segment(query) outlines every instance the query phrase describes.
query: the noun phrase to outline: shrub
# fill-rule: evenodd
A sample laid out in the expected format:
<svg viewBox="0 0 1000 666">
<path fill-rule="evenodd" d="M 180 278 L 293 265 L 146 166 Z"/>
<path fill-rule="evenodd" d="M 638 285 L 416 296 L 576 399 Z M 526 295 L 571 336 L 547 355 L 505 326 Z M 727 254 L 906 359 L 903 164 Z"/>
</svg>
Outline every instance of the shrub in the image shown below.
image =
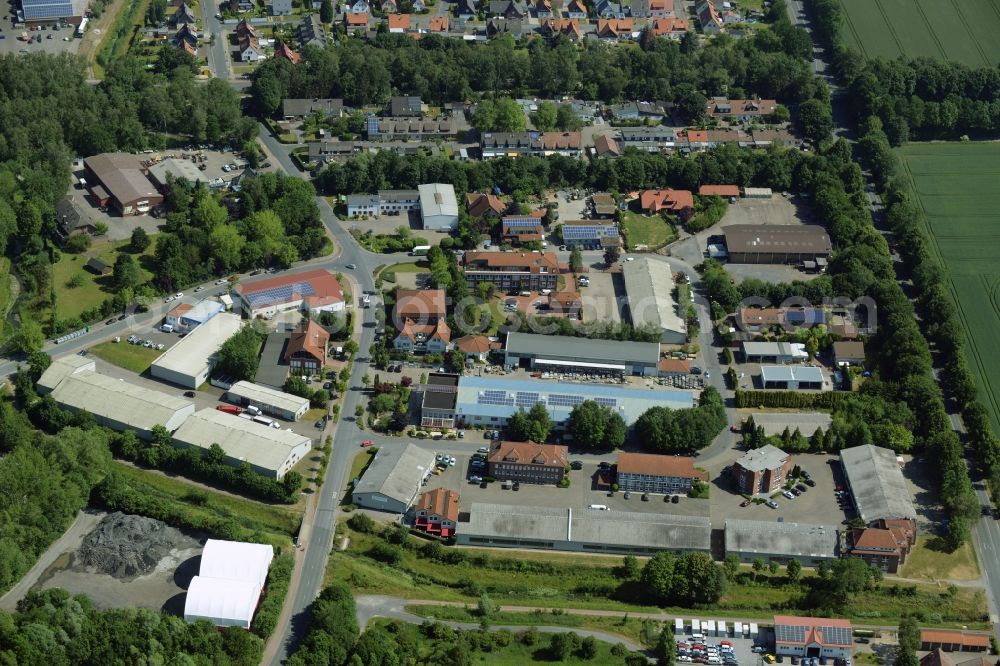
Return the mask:
<svg viewBox="0 0 1000 666">
<path fill-rule="evenodd" d="M 367 552 L 368 556 L 374 559 L 385 563 L 391 566 L 398 564 L 402 559 L 402 551 L 399 547 L 386 543 L 377 543 Z"/>
<path fill-rule="evenodd" d="M 356 513 L 349 518 L 348 525 L 354 531 L 362 533 L 371 534 L 376 531 L 376 527 L 375 523 L 367 514 L 361 513 Z"/>
</svg>

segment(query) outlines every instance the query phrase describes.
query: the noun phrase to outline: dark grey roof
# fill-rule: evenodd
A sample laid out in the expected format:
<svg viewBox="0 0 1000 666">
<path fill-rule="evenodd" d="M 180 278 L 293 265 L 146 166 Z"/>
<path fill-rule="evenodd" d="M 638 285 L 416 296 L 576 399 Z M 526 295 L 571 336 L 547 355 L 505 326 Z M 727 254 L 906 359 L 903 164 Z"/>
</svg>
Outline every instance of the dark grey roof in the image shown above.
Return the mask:
<svg viewBox="0 0 1000 666">
<path fill-rule="evenodd" d="M 758 225 L 740 224 L 725 227 L 724 232 L 728 253 L 770 253 L 799 254 L 830 254 L 832 250 L 831 238 L 823 227 L 816 225 Z"/>
<path fill-rule="evenodd" d="M 71 199 L 67 198 L 60 201 L 56 206 L 56 219 L 62 233 L 67 235 L 81 226 L 82 218 L 80 212 Z"/>
<path fill-rule="evenodd" d="M 509 18 L 519 18 L 523 17 L 528 13 L 525 5 L 514 0 L 490 0 L 488 8 L 488 14 L 502 16 Z"/>
<path fill-rule="evenodd" d="M 458 16 L 471 16 L 476 14 L 479 9 L 479 3 L 475 0 L 458 0 L 456 7 Z"/>
<path fill-rule="evenodd" d="M 421 99 L 417 96 L 396 96 L 391 98 L 390 103 L 390 116 L 417 116 L 421 115 Z"/>
<path fill-rule="evenodd" d="M 864 445 L 841 450 L 841 460 L 859 515 L 866 523 L 879 519 L 916 518 L 916 512 L 907 486 L 895 454 L 892 450 L 871 445 Z"/>
<path fill-rule="evenodd" d="M 779 522 L 727 519 L 725 523 L 725 542 L 727 555 L 731 553 L 750 555 L 820 558 L 831 559 L 837 556 L 838 544 L 838 529 L 832 525 L 803 524 L 791 522 Z"/>
<path fill-rule="evenodd" d="M 289 331 L 276 331 L 269 334 L 260 358 L 260 364 L 254 379 L 256 383 L 275 389 L 282 390 L 290 368 L 283 363 L 284 352 L 290 335 Z"/>
<path fill-rule="evenodd" d="M 306 116 L 318 111 L 327 115 L 340 115 L 343 108 L 343 100 L 331 98 L 307 98 L 303 99 L 283 99 L 283 116 L 290 117 Z"/>
<path fill-rule="evenodd" d="M 492 36 L 500 34 L 510 34 L 515 37 L 519 37 L 522 33 L 523 29 L 523 21 L 519 18 L 513 18 L 493 17 L 488 19 L 486 30 L 487 36 Z"/>
<path fill-rule="evenodd" d="M 585 362 L 607 362 L 631 364 L 639 363 L 656 365 L 659 357 L 659 344 L 653 343 L 592 339 L 564 336 L 552 336 L 522 333 L 508 333 L 505 349 L 507 353 L 515 353 L 521 355 L 532 355 L 537 358 L 571 358 Z"/>
</svg>

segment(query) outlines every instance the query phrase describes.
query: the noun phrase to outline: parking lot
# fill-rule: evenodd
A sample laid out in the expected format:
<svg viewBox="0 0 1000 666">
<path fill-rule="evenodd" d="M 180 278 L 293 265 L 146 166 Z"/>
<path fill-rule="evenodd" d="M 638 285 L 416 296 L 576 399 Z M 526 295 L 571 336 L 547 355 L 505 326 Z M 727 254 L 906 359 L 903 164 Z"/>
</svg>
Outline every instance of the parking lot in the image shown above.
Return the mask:
<svg viewBox="0 0 1000 666">
<path fill-rule="evenodd" d="M 624 286 L 619 274 L 593 271 L 586 275 L 590 286 L 578 287 L 583 304 L 583 321 L 604 323 L 610 321 L 619 323 L 622 319 L 620 309 L 625 299 L 619 300 L 619 295 L 624 296 Z"/>
<path fill-rule="evenodd" d="M 43 52 L 51 54 L 64 53 L 77 54 L 82 40 L 74 37 L 75 27 L 70 25 L 64 28 L 53 28 L 47 25 L 45 30 L 31 31 L 26 28 L 15 29 L 9 20 L 5 20 L 0 28 L 0 55 L 4 55 L 21 52 L 22 48 L 27 53 Z M 32 41 L 26 42 L 18 38 L 23 32 L 27 32 Z M 40 37 L 41 41 L 35 41 Z"/>
<path fill-rule="evenodd" d="M 663 495 L 649 494 L 649 501 L 642 501 L 642 493 L 633 493 L 625 500 L 625 493 L 619 492 L 610 497 L 607 490 L 598 489 L 595 484 L 595 475 L 598 469 L 598 463 L 584 463 L 581 470 L 571 470 L 568 475 L 571 485 L 567 488 L 521 483 L 517 491 L 503 488 L 500 482 L 489 483 L 485 489 L 477 483 L 470 483 L 467 478 L 474 473 L 485 477 L 484 471 L 476 471 L 469 467 L 473 453 L 465 454 L 453 454 L 457 463 L 432 476 L 423 490 L 431 490 L 442 487 L 458 490 L 461 496 L 460 511 L 468 512 L 473 502 L 496 504 L 510 504 L 530 506 L 543 506 L 584 510 L 593 503 L 606 505 L 612 510 L 708 517 L 710 505 L 706 500 L 680 497 L 677 503 L 666 502 Z M 468 430 L 467 441 L 471 452 L 476 449 L 472 446 L 485 447 L 489 443 L 477 432 Z"/>
</svg>

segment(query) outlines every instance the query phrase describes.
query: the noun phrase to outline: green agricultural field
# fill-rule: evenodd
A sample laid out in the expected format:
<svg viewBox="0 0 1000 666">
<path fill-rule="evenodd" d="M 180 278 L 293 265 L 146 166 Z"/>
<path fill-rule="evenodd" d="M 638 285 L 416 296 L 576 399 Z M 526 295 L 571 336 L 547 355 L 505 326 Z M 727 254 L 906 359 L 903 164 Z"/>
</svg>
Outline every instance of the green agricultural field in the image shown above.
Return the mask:
<svg viewBox="0 0 1000 666">
<path fill-rule="evenodd" d="M 924 214 L 924 222 L 932 250 L 947 269 L 951 289 L 967 334 L 969 360 L 976 373 L 983 401 L 991 411 L 994 428 L 1000 429 L 1000 348 L 994 342 L 996 331 L 1000 329 L 1000 219 L 995 212 L 1000 209 L 1000 191 L 994 186 L 1000 176 L 1000 143 L 929 143 L 908 145 L 899 150 Z"/>
<path fill-rule="evenodd" d="M 898 56 L 939 58 L 964 63 L 971 66 L 995 66 L 1000 60 L 1000 44 L 995 36 L 1000 28 L 1000 0 L 841 0 L 845 16 L 844 35 L 847 42 L 868 57 L 894 58 Z"/>
</svg>

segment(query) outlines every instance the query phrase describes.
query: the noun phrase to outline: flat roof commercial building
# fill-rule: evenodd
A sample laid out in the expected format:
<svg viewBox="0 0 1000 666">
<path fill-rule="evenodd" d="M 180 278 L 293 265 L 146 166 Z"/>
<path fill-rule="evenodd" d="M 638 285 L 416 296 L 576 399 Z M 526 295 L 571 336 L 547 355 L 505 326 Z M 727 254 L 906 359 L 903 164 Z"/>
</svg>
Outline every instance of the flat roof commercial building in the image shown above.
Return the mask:
<svg viewBox="0 0 1000 666">
<path fill-rule="evenodd" d="M 740 492 L 748 494 L 769 493 L 779 489 L 785 482 L 792 464 L 788 454 L 772 445 L 768 444 L 760 448 L 752 450 L 734 463 L 732 470 L 732 477 Z"/>
<path fill-rule="evenodd" d="M 421 407 L 421 426 L 425 428 L 441 429 L 452 428 L 455 423 L 455 414 L 459 379 L 459 375 L 448 373 L 430 373 L 426 383 L 422 386 L 423 392 Z"/>
<path fill-rule="evenodd" d="M 673 295 L 675 286 L 670 266 L 663 262 L 642 258 L 630 262 L 625 262 L 622 267 L 622 276 L 624 281 L 628 303 L 629 318 L 635 328 L 653 327 L 661 332 L 661 342 L 671 344 L 684 344 L 687 340 L 687 327 L 684 319 L 678 310 L 686 308 L 686 304 L 679 305 Z"/>
<path fill-rule="evenodd" d="M 561 427 L 568 418 L 574 406 L 588 400 L 592 400 L 617 412 L 630 426 L 648 409 L 655 406 L 677 409 L 692 407 L 695 402 L 691 391 L 624 388 L 599 384 L 585 384 L 486 377 L 462 376 L 459 381 L 454 420 L 460 427 L 479 425 L 489 427 L 500 427 L 521 408 L 528 410 L 538 402 L 544 404 L 555 426 Z"/>
<path fill-rule="evenodd" d="M 192 161 L 173 158 L 169 158 L 152 165 L 149 169 L 149 178 L 160 191 L 166 193 L 169 187 L 170 178 L 177 180 L 182 178 L 193 186 L 200 182 L 207 183 L 208 179 Z"/>
<path fill-rule="evenodd" d="M 743 351 L 744 361 L 748 363 L 760 363 L 785 364 L 805 362 L 808 358 L 804 343 L 774 342 L 759 342 L 749 341 L 743 343 Z"/>
<path fill-rule="evenodd" d="M 601 553 L 648 555 L 661 551 L 680 553 L 710 550 L 711 525 L 708 518 L 633 512 L 609 511 L 593 509 L 563 509 L 538 506 L 504 505 L 472 503 L 468 523 L 460 523 L 456 539 L 461 545 L 541 549 Z"/>
<path fill-rule="evenodd" d="M 391 445 L 381 447 L 359 481 L 355 484 L 351 497 L 353 503 L 361 507 L 400 514 L 405 513 L 414 501 L 425 479 L 432 474 L 435 461 L 434 453 L 412 445 L 397 446 Z"/>
<path fill-rule="evenodd" d="M 290 421 L 296 421 L 309 410 L 310 403 L 308 399 L 247 381 L 239 381 L 227 390 L 227 399 L 238 405 L 245 407 L 253 406 L 259 408 L 263 413 Z"/>
<path fill-rule="evenodd" d="M 219 313 L 224 311 L 225 307 L 221 302 L 213 300 L 205 300 L 195 305 L 181 303 L 169 311 L 165 319 L 166 323 L 173 326 L 176 332 L 187 332 L 206 322 Z"/>
<path fill-rule="evenodd" d="M 312 441 L 307 437 L 285 430 L 273 428 L 244 418 L 213 409 L 203 409 L 190 416 L 173 435 L 174 445 L 183 448 L 193 447 L 206 450 L 216 443 L 226 452 L 226 463 L 237 467 L 246 462 L 259 475 L 279 480 L 312 450 Z"/>
<path fill-rule="evenodd" d="M 799 263 L 806 261 L 826 260 L 832 252 L 832 243 L 829 235 L 823 227 L 816 225 L 731 225 L 723 228 L 730 263 L 767 264 L 776 264 Z"/>
<path fill-rule="evenodd" d="M 49 367 L 45 370 L 36 383 L 36 391 L 41 395 L 51 393 L 61 381 L 70 376 L 82 372 L 96 372 L 96 363 L 93 359 L 74 354 L 69 356 L 53 359 Z"/>
<path fill-rule="evenodd" d="M 805 566 L 816 566 L 821 562 L 839 558 L 839 534 L 836 526 L 785 522 L 727 519 L 725 523 L 725 555 L 735 554 L 743 563 L 751 563 L 758 558 L 766 562 L 774 561 L 783 564 L 795 559 Z"/>
<path fill-rule="evenodd" d="M 456 228 L 458 223 L 458 206 L 453 184 L 435 183 L 433 184 L 423 184 L 418 186 L 422 225 L 422 229 L 441 230 L 445 229 L 451 230 Z"/>
<path fill-rule="evenodd" d="M 775 650 L 777 655 L 792 656 L 822 657 L 830 659 L 843 659 L 850 658 L 853 646 L 853 628 L 850 621 L 841 619 L 788 616 L 776 616 L 774 618 Z"/>
<path fill-rule="evenodd" d="M 689 493 L 695 479 L 707 480 L 707 473 L 695 469 L 693 457 L 621 452 L 618 456 L 618 461 L 616 470 L 618 487 L 623 491 L 648 492 L 663 494 Z"/>
<path fill-rule="evenodd" d="M 760 368 L 761 385 L 763 389 L 794 390 L 822 390 L 826 384 L 821 368 L 810 366 L 765 365 Z"/>
<path fill-rule="evenodd" d="M 76 412 L 83 411 L 92 414 L 97 423 L 117 431 L 134 431 L 139 438 L 150 440 L 154 426 L 161 425 L 174 432 L 195 410 L 194 404 L 186 400 L 88 370 L 79 370 L 64 377 L 51 392 L 52 397 L 60 407 Z"/>
<path fill-rule="evenodd" d="M 236 286 L 235 293 L 240 305 L 240 311 L 250 318 L 262 316 L 270 317 L 279 312 L 298 310 L 309 312 L 332 311 L 343 311 L 345 307 L 343 289 L 333 274 L 324 269 L 316 269 L 294 274 L 278 276 Z"/>
<path fill-rule="evenodd" d="M 860 518 L 867 524 L 880 519 L 916 519 L 917 515 L 907 486 L 895 454 L 892 450 L 871 445 L 864 445 L 841 450 L 841 461 L 849 490 Z"/>
<path fill-rule="evenodd" d="M 505 364 L 509 367 L 521 367 L 566 372 L 583 372 L 595 374 L 618 374 L 656 376 L 660 345 L 653 343 L 601 340 L 567 336 L 553 336 L 525 333 L 512 332 L 507 335 L 505 347 Z"/>
<path fill-rule="evenodd" d="M 150 372 L 153 377 L 190 389 L 196 389 L 208 380 L 215 361 L 215 357 L 223 343 L 239 331 L 242 322 L 239 316 L 229 313 L 219 313 L 205 323 L 197 327 L 164 353 L 154 360 L 150 367 Z"/>
<path fill-rule="evenodd" d="M 105 153 L 86 158 L 84 162 L 85 179 L 94 198 L 100 206 L 110 206 L 123 216 L 147 213 L 150 209 L 163 201 L 163 197 L 143 172 L 138 158 L 134 155 L 123 153 Z"/>
</svg>

